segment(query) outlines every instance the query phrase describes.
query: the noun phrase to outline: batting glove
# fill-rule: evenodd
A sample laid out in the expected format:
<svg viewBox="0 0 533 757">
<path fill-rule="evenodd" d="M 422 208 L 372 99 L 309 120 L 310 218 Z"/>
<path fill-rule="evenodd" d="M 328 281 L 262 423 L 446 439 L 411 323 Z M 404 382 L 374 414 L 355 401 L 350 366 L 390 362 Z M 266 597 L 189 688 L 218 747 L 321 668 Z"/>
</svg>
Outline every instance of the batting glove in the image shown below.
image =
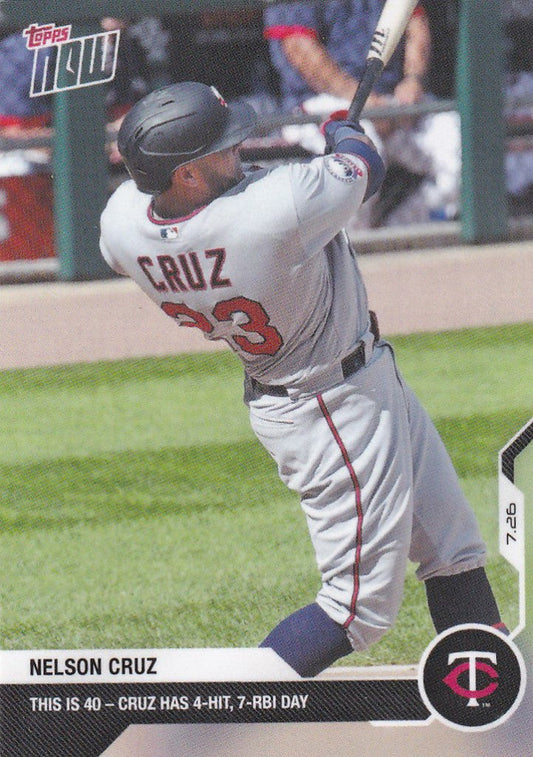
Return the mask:
<svg viewBox="0 0 533 757">
<path fill-rule="evenodd" d="M 323 124 L 322 129 L 326 142 L 326 153 L 339 152 L 356 155 L 366 163 L 369 173 L 367 190 L 363 202 L 377 192 L 383 181 L 385 174 L 385 166 L 376 149 L 361 141 L 360 136 L 364 135 L 364 131 L 359 123 L 331 117 Z"/>
<path fill-rule="evenodd" d="M 328 154 L 337 150 L 336 145 L 340 139 L 336 135 L 340 128 L 350 129 L 351 136 L 354 137 L 358 134 L 364 134 L 364 130 L 358 122 L 353 122 L 348 120 L 348 110 L 339 110 L 332 113 L 326 121 L 321 125 L 320 129 L 326 140 L 326 144 L 325 153 Z M 345 134 L 339 136 L 345 138 Z"/>
</svg>

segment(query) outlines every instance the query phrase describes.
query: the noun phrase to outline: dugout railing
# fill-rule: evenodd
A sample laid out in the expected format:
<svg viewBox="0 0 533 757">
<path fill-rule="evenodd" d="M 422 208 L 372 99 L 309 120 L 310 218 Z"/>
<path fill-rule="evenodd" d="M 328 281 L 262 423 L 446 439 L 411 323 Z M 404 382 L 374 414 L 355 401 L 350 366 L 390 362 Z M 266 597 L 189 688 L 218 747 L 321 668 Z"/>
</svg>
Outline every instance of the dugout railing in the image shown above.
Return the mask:
<svg viewBox="0 0 533 757">
<path fill-rule="evenodd" d="M 457 103 L 439 102 L 403 110 L 366 112 L 369 117 L 402 115 L 420 113 L 426 108 L 443 109 L 458 108 L 461 118 L 462 165 L 461 196 L 461 221 L 454 226 L 447 222 L 424 232 L 429 239 L 441 238 L 471 243 L 498 241 L 512 238 L 515 231 L 508 212 L 505 193 L 504 158 L 507 130 L 503 89 L 503 52 L 502 0 L 486 0 L 482 3 L 461 0 L 456 85 Z M 106 140 L 114 137 L 107 132 L 103 87 L 93 86 L 54 94 L 54 136 L 52 146 L 52 170 L 54 177 L 54 218 L 56 259 L 41 267 L 43 273 L 64 280 L 98 279 L 108 277 L 110 272 L 98 253 L 98 220 L 108 195 L 109 178 L 105 147 Z M 0 21 L 22 30 L 31 24 L 72 24 L 74 37 L 95 34 L 100 30 L 98 19 L 107 16 L 136 18 L 148 15 L 187 13 L 215 9 L 230 9 L 265 5 L 265 0 L 124 0 L 72 0 L 68 3 L 58 3 L 51 0 L 20 2 L 4 0 L 0 8 Z M 262 131 L 279 127 L 281 120 L 274 117 L 261 123 Z M 367 241 L 371 245 L 371 236 L 378 238 L 381 248 L 386 247 L 385 235 L 378 230 L 376 234 L 369 233 Z M 420 228 L 403 231 L 409 233 L 420 236 Z"/>
</svg>

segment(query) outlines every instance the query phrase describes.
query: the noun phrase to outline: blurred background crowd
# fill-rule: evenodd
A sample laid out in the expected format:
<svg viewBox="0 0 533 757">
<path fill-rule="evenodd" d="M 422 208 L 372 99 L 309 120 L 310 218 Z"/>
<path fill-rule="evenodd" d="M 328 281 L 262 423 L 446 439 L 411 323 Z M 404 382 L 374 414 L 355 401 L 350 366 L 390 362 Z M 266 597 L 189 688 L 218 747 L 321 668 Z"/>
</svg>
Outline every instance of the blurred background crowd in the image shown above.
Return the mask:
<svg viewBox="0 0 533 757">
<path fill-rule="evenodd" d="M 197 80 L 216 86 L 227 100 L 245 99 L 252 103 L 263 121 L 279 124 L 243 145 L 251 157 L 311 156 L 324 150 L 317 124 L 321 116 L 347 106 L 355 91 L 382 0 L 310 0 L 306 2 L 269 2 L 265 7 L 134 19 L 103 18 L 102 30 L 121 29 L 116 76 L 107 86 L 106 101 L 109 133 L 114 134 L 130 105 L 156 87 L 179 80 Z M 408 26 L 404 39 L 368 102 L 368 113 L 376 112 L 379 116 L 364 119 L 365 129 L 379 146 L 387 164 L 387 177 L 381 191 L 357 221 L 359 227 L 372 228 L 460 218 L 460 124 L 454 101 L 460 0 L 421 0 Z M 53 103 L 50 97 L 29 97 L 33 58 L 20 29 L 0 28 L 0 210 L 8 202 L 4 182 L 20 176 L 41 176 L 42 185 L 24 188 L 25 197 L 35 205 L 50 203 L 50 149 L 21 147 L 21 139 L 50 136 L 53 128 Z M 533 3 L 529 0 L 504 0 L 504 91 L 507 121 L 512 137 L 507 140 L 505 157 L 506 187 L 511 215 L 533 214 Z M 110 138 L 108 152 L 109 173 L 115 183 L 125 177 L 119 154 Z M 428 104 L 427 110 L 397 117 L 387 109 Z M 450 107 L 431 110 L 431 103 L 450 102 Z"/>
</svg>

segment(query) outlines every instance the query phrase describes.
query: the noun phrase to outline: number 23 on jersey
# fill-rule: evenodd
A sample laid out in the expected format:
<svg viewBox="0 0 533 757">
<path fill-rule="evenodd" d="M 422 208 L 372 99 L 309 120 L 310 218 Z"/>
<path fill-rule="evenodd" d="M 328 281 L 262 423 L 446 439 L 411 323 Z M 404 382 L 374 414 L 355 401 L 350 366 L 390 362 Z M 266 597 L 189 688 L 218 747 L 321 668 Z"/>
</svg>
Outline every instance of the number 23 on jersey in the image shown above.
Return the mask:
<svg viewBox="0 0 533 757">
<path fill-rule="evenodd" d="M 255 301 L 242 296 L 238 296 L 230 299 L 217 302 L 211 312 L 210 317 L 189 307 L 184 303 L 163 302 L 161 306 L 165 313 L 176 320 L 180 326 L 196 327 L 202 330 L 209 339 L 225 339 L 234 350 L 253 355 L 275 355 L 283 344 L 282 337 L 276 328 L 270 324 L 270 320 L 262 305 Z M 246 320 L 241 323 L 240 321 L 243 314 Z"/>
</svg>

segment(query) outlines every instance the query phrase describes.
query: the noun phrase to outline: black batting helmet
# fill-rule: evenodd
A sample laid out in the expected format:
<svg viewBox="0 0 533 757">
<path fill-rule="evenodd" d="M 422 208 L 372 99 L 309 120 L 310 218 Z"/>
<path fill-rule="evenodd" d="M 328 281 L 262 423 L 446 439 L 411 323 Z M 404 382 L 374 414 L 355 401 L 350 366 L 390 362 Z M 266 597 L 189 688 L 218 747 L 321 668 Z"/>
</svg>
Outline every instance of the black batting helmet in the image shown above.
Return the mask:
<svg viewBox="0 0 533 757">
<path fill-rule="evenodd" d="M 118 133 L 118 147 L 128 171 L 140 191 L 152 194 L 161 193 L 170 187 L 172 173 L 178 167 L 199 158 L 240 143 L 251 133 L 256 124 L 256 114 L 252 107 L 245 103 L 227 104 L 215 88 L 198 82 L 182 82 L 163 87 L 149 94 L 133 106 L 124 119 Z"/>
</svg>

